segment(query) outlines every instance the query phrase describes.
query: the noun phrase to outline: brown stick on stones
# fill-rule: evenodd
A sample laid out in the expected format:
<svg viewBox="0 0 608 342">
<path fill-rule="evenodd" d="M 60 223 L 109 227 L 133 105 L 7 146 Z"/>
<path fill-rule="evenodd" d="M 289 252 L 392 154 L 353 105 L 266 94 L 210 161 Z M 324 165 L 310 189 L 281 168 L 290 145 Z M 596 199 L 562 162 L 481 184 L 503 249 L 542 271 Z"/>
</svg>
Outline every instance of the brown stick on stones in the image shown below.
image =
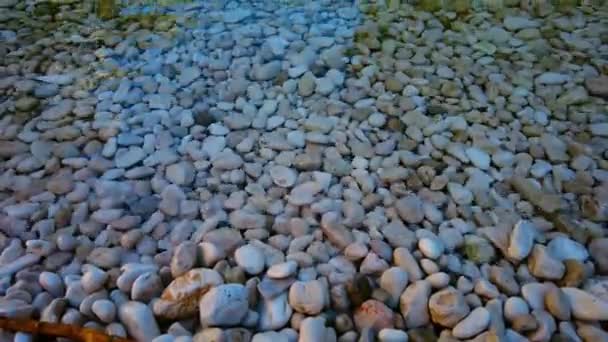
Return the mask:
<svg viewBox="0 0 608 342">
<path fill-rule="evenodd" d="M 23 332 L 35 335 L 39 335 L 58 338 L 58 337 L 67 338 L 79 342 L 133 342 L 132 340 L 115 336 L 111 336 L 96 330 L 72 325 L 42 322 L 34 320 L 24 319 L 18 319 L 0 318 L 0 329 L 16 332 Z"/>
</svg>

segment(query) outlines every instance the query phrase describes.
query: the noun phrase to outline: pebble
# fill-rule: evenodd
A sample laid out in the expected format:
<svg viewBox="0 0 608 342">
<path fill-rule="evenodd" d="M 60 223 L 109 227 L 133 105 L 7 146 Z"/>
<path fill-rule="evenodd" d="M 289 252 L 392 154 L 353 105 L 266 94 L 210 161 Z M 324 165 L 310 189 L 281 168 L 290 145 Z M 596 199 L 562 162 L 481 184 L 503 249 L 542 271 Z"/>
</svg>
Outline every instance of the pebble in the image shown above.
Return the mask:
<svg viewBox="0 0 608 342">
<path fill-rule="evenodd" d="M 236 250 L 234 255 L 236 263 L 246 272 L 250 274 L 257 274 L 261 273 L 264 269 L 265 265 L 263 252 L 259 248 L 252 245 L 245 245 L 240 247 Z"/>
<path fill-rule="evenodd" d="M 297 272 L 298 266 L 297 262 L 291 260 L 289 261 L 273 265 L 267 270 L 266 275 L 271 278 L 276 279 L 280 279 L 287 278 L 291 276 Z"/>
<path fill-rule="evenodd" d="M 260 81 L 266 81 L 274 79 L 281 71 L 281 66 L 280 62 L 276 61 L 272 61 L 265 64 L 254 64 L 252 71 L 252 75 L 253 79 Z"/>
<path fill-rule="evenodd" d="M 116 307 L 113 302 L 109 300 L 102 299 L 94 302 L 91 308 L 92 311 L 98 319 L 105 323 L 112 323 L 116 315 Z"/>
<path fill-rule="evenodd" d="M 536 229 L 530 221 L 520 220 L 514 227 L 512 232 L 510 236 L 510 240 L 507 252 L 508 256 L 516 260 L 522 260 L 528 256 L 532 250 L 533 245 L 536 234 Z"/>
<path fill-rule="evenodd" d="M 248 291 L 243 285 L 237 284 L 225 284 L 213 288 L 203 295 L 199 303 L 200 313 L 200 322 L 205 327 L 226 327 L 239 325 L 245 317 L 248 311 Z"/>
<path fill-rule="evenodd" d="M 135 165 L 140 162 L 144 159 L 146 155 L 143 149 L 139 147 L 129 147 L 131 148 L 120 150 L 118 151 L 115 158 L 115 164 L 117 168 L 128 168 Z"/>
<path fill-rule="evenodd" d="M 197 261 L 197 245 L 190 241 L 184 241 L 178 245 L 172 257 L 170 267 L 172 276 L 176 278 L 186 273 L 192 269 L 196 265 Z"/>
<path fill-rule="evenodd" d="M 115 267 L 119 265 L 121 259 L 121 255 L 119 250 L 115 248 L 101 247 L 93 249 L 87 258 L 87 261 L 101 268 L 109 269 Z"/>
<path fill-rule="evenodd" d="M 61 101 L 57 104 L 47 109 L 41 113 L 41 118 L 44 120 L 59 120 L 65 117 L 71 113 L 74 108 L 74 101 L 66 99 Z"/>
<path fill-rule="evenodd" d="M 273 331 L 269 331 L 267 332 L 261 332 L 254 335 L 251 341 L 252 342 L 269 342 L 273 341 L 278 342 L 289 342 L 289 340 L 287 336 L 283 334 Z"/>
<path fill-rule="evenodd" d="M 321 191 L 322 187 L 316 182 L 309 181 L 296 186 L 292 189 L 288 197 L 288 200 L 290 204 L 299 206 L 311 204 L 315 199 L 315 195 Z"/>
<path fill-rule="evenodd" d="M 520 297 L 510 297 L 505 301 L 504 308 L 504 317 L 511 321 L 518 317 L 518 316 L 525 315 L 529 313 L 529 309 L 528 305 L 524 299 Z"/>
<path fill-rule="evenodd" d="M 595 296 L 577 288 L 572 288 L 566 287 L 561 289 L 568 300 L 572 311 L 572 314 L 576 319 L 594 321 L 599 321 L 608 320 L 608 303 L 600 299 Z"/>
<path fill-rule="evenodd" d="M 482 307 L 478 307 L 471 311 L 469 315 L 457 324 L 452 330 L 452 335 L 457 338 L 462 339 L 470 338 L 477 335 L 483 331 L 487 328 L 490 322 L 490 314 L 487 309 Z"/>
<path fill-rule="evenodd" d="M 62 297 L 65 291 L 65 287 L 63 282 L 60 276 L 54 273 L 48 272 L 41 272 L 39 278 L 39 282 L 41 287 L 55 297 Z"/>
<path fill-rule="evenodd" d="M 601 76 L 590 78 L 585 81 L 585 85 L 588 90 L 590 94 L 604 98 L 608 97 L 608 79 L 605 75 L 601 75 Z"/>
<path fill-rule="evenodd" d="M 440 240 L 436 238 L 421 238 L 418 243 L 418 247 L 423 254 L 427 257 L 431 259 L 437 259 L 442 255 L 444 251 L 444 247 Z"/>
<path fill-rule="evenodd" d="M 581 244 L 575 241 L 568 238 L 562 236 L 558 236 L 550 241 L 547 245 L 547 252 L 552 256 L 558 260 L 563 261 L 568 259 L 572 259 L 584 262 L 589 256 L 587 249 Z"/>
<path fill-rule="evenodd" d="M 463 296 L 455 288 L 447 288 L 435 293 L 429 298 L 429 309 L 431 317 L 434 322 L 446 327 L 453 327 L 465 317 L 469 314 L 470 310 Z"/>
<path fill-rule="evenodd" d="M 298 340 L 300 342 L 307 342 L 322 341 L 326 340 L 326 336 L 325 319 L 321 317 L 308 317 L 303 320 L 300 325 L 300 334 Z"/>
<path fill-rule="evenodd" d="M 224 283 L 223 278 L 217 271 L 204 268 L 195 268 L 180 276 L 173 280 L 163 291 L 159 300 L 154 303 L 154 313 L 161 318 L 175 320 L 190 317 L 198 312 L 198 300 L 191 300 L 194 298 L 199 298 L 213 287 Z"/>
<path fill-rule="evenodd" d="M 354 314 L 354 321 L 355 325 L 359 331 L 363 330 L 365 328 L 371 328 L 375 331 L 379 331 L 386 328 L 393 328 L 394 314 L 392 310 L 384 304 L 376 300 L 370 299 L 361 304 Z"/>
<path fill-rule="evenodd" d="M 503 23 L 508 30 L 513 31 L 530 28 L 534 28 L 540 25 L 536 22 L 529 18 L 520 16 L 508 16 L 504 18 Z"/>
<path fill-rule="evenodd" d="M 549 283 L 545 294 L 545 306 L 548 312 L 554 316 L 557 319 L 561 321 L 569 321 L 571 317 L 571 310 L 570 305 L 568 299 L 564 294 L 561 289 L 553 284 Z"/>
<path fill-rule="evenodd" d="M 409 250 L 403 247 L 400 247 L 395 249 L 393 253 L 393 257 L 395 265 L 401 268 L 406 271 L 408 275 L 408 279 L 412 281 L 416 281 L 422 279 L 422 271 L 416 260 Z"/>
<path fill-rule="evenodd" d="M 231 24 L 239 23 L 254 14 L 250 11 L 251 10 L 240 8 L 236 9 L 224 12 L 223 19 L 226 23 Z"/>
<path fill-rule="evenodd" d="M 133 283 L 131 289 L 131 298 L 138 301 L 143 302 L 147 302 L 156 297 L 159 296 L 163 289 L 162 281 L 158 275 L 150 272 L 149 273 L 145 273 L 138 276 Z"/>
<path fill-rule="evenodd" d="M 194 180 L 195 174 L 195 170 L 192 164 L 188 162 L 182 162 L 170 165 L 166 168 L 166 176 L 169 181 L 179 186 L 190 185 Z"/>
<path fill-rule="evenodd" d="M 388 328 L 386 328 L 379 331 L 378 337 L 381 342 L 407 342 L 408 340 L 408 336 L 406 332 L 401 330 L 394 329 Z"/>
<path fill-rule="evenodd" d="M 417 223 L 421 222 L 424 218 L 423 205 L 421 200 L 415 195 L 410 195 L 400 199 L 395 205 L 400 217 L 408 223 Z"/>
<path fill-rule="evenodd" d="M 293 312 L 293 310 L 288 301 L 287 293 L 283 293 L 272 298 L 264 300 L 260 305 L 259 311 L 260 315 L 258 326 L 259 330 L 277 330 L 285 326 L 291 317 Z"/>
<path fill-rule="evenodd" d="M 206 153 L 212 161 L 220 152 L 223 151 L 226 146 L 226 138 L 223 136 L 217 136 L 213 135 L 206 138 L 205 139 L 202 144 L 202 151 Z"/>
<path fill-rule="evenodd" d="M 275 165 L 270 168 L 270 175 L 274 183 L 278 186 L 288 188 L 294 185 L 297 179 L 297 173 L 293 169 L 280 165 Z"/>
<path fill-rule="evenodd" d="M 450 182 L 447 187 L 450 195 L 456 204 L 462 205 L 466 205 L 470 204 L 473 200 L 473 195 L 471 191 L 465 187 L 457 183 Z"/>
<path fill-rule="evenodd" d="M 328 292 L 326 287 L 319 279 L 305 282 L 297 281 L 292 284 L 289 290 L 289 305 L 297 312 L 309 315 L 314 315 L 319 314 L 322 310 L 329 302 Z"/>
<path fill-rule="evenodd" d="M 155 8 L 160 16 L 121 28 L 120 20 L 107 20 L 101 33 L 86 3 L 63 0 L 56 6 L 41 2 L 27 6 L 15 0 L 0 0 L 2 53 L 0 143 L 2 204 L 0 247 L 0 315 L 81 325 L 142 341 L 243 340 L 318 341 L 428 341 L 457 339 L 533 341 L 606 339 L 597 323 L 607 319 L 604 273 L 608 272 L 608 243 L 601 230 L 606 219 L 606 141 L 608 125 L 604 116 L 608 85 L 602 60 L 602 8 L 595 6 L 555 11 L 552 5 L 509 1 L 462 16 L 470 7 L 439 11 L 430 0 L 417 7 L 394 1 L 360 9 L 335 2 L 312 1 L 305 7 L 233 2 L 221 7 L 205 2 Z M 121 12 L 138 15 L 139 7 L 124 3 Z M 189 322 L 198 315 L 203 326 L 197 333 Z M 198 12 L 209 25 L 195 27 Z M 375 24 L 367 14 L 389 19 Z M 411 13 L 405 21 L 389 13 Z M 37 25 L 22 19 L 33 13 Z M 466 40 L 452 33 L 467 31 Z"/>
<path fill-rule="evenodd" d="M 608 123 L 595 123 L 589 125 L 589 129 L 593 136 L 607 137 L 608 135 Z"/>
<path fill-rule="evenodd" d="M 431 293 L 431 285 L 427 281 L 421 280 L 415 282 L 407 287 L 400 298 L 400 310 L 405 320 L 406 327 L 413 328 L 424 326 L 430 322 L 429 310 L 428 307 L 429 297 Z"/>
<path fill-rule="evenodd" d="M 490 158 L 489 154 L 482 150 L 478 148 L 474 147 L 470 147 L 465 150 L 466 155 L 469 159 L 473 165 L 483 170 L 489 169 L 490 164 Z"/>
<path fill-rule="evenodd" d="M 544 309 L 544 300 L 546 289 L 545 284 L 537 283 L 530 283 L 523 285 L 521 291 L 524 298 L 532 310 Z"/>
<path fill-rule="evenodd" d="M 380 287 L 386 291 L 391 297 L 391 302 L 395 304 L 395 305 L 399 302 L 399 298 L 405 289 L 408 283 L 409 278 L 407 272 L 398 267 L 391 267 L 382 273 L 379 283 Z"/>
<path fill-rule="evenodd" d="M 119 318 L 122 324 L 124 324 L 130 336 L 131 336 L 140 341 L 150 341 L 161 334 L 155 318 L 152 312 L 148 306 L 142 303 L 134 301 L 129 301 L 119 306 Z"/>
<path fill-rule="evenodd" d="M 553 257 L 544 246 L 538 244 L 535 245 L 529 258 L 528 263 L 531 273 L 537 277 L 548 279 L 561 279 L 565 272 L 565 265 L 560 260 Z"/>
</svg>

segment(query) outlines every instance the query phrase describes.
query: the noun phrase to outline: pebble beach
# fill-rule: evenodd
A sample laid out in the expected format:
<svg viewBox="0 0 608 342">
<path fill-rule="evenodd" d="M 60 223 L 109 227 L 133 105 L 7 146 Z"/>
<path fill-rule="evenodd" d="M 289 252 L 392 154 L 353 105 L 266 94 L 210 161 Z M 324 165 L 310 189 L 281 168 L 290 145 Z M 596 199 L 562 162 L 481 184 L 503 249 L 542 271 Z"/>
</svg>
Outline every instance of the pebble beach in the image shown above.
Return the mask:
<svg viewBox="0 0 608 342">
<path fill-rule="evenodd" d="M 371 3 L 336 0 L 189 1 L 163 6 L 125 5 L 117 19 L 100 20 L 92 3 L 69 0 L 40 1 L 0 0 L 0 318 L 27 319 L 81 326 L 141 342 L 453 342 L 587 342 L 608 341 L 608 7 L 592 1 L 565 8 L 549 4 L 534 6 L 518 0 L 481 8 L 433 8 L 396 1 Z M 0 341 L 36 341 L 31 334 L 0 330 Z"/>
</svg>

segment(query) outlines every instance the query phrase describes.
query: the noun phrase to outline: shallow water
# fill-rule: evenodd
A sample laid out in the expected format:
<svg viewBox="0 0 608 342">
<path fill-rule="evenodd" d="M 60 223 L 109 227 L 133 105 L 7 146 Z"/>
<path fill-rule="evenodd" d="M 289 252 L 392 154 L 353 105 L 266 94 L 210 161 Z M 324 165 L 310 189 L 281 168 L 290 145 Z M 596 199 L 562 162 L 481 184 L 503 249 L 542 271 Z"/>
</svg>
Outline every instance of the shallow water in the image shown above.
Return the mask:
<svg viewBox="0 0 608 342">
<path fill-rule="evenodd" d="M 564 339 L 600 340 L 608 338 L 600 321 L 608 320 L 606 224 L 608 217 L 608 9 L 604 1 L 423 1 L 415 6 L 394 1 L 377 2 L 277 0 L 255 1 L 128 2 L 116 9 L 74 1 L 32 2 L 0 1 L 0 317 L 29 318 L 87 326 L 141 341 L 279 340 L 284 341 L 423 341 L 503 338 L 509 341 Z M 13 340 L 13 334 L 4 332 L 0 340 Z M 96 14 L 117 17 L 102 21 Z"/>
</svg>

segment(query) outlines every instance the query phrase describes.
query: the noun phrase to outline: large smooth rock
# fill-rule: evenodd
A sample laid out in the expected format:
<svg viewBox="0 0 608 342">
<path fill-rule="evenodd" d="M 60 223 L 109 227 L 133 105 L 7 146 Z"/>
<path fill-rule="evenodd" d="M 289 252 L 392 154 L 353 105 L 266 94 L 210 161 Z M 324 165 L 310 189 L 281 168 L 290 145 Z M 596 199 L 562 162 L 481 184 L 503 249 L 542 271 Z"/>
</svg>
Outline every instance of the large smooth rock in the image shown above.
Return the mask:
<svg viewBox="0 0 608 342">
<path fill-rule="evenodd" d="M 422 271 L 419 266 L 417 261 L 412 254 L 408 249 L 403 247 L 399 247 L 394 250 L 393 254 L 393 258 L 395 265 L 401 268 L 407 272 L 409 281 L 415 281 L 420 280 L 423 276 Z"/>
<path fill-rule="evenodd" d="M 289 292 L 289 304 L 295 311 L 309 315 L 318 315 L 329 302 L 329 294 L 325 284 L 318 280 L 312 280 L 307 282 L 297 281 L 291 285 Z"/>
<path fill-rule="evenodd" d="M 205 327 L 217 326 L 221 327 L 238 326 L 248 313 L 248 291 L 242 284 L 225 284 L 213 288 L 206 293 L 201 299 L 199 304 L 200 318 L 201 325 Z"/>
<path fill-rule="evenodd" d="M 193 317 L 198 311 L 199 299 L 211 288 L 223 284 L 222 276 L 214 270 L 202 268 L 198 268 L 192 270 L 181 276 L 173 280 L 162 293 L 160 299 L 154 303 L 154 313 L 159 317 L 170 320 L 176 320 Z"/>
<path fill-rule="evenodd" d="M 576 319 L 592 321 L 603 321 L 608 320 L 608 302 L 604 301 L 593 295 L 587 292 L 577 288 L 566 287 L 561 289 L 562 291 L 568 299 L 570 303 L 572 314 Z"/>
<path fill-rule="evenodd" d="M 528 259 L 528 266 L 532 274 L 537 277 L 547 279 L 555 279 L 553 280 L 561 279 L 565 272 L 565 266 L 563 262 L 549 254 L 546 247 L 539 244 L 534 246 L 531 256 Z"/>
<path fill-rule="evenodd" d="M 300 325 L 300 333 L 299 337 L 298 342 L 310 342 L 325 341 L 326 335 L 325 318 L 321 317 L 308 317 L 303 320 Z"/>
<path fill-rule="evenodd" d="M 470 338 L 477 335 L 486 329 L 490 321 L 490 313 L 486 308 L 482 307 L 478 307 L 472 311 L 466 318 L 461 321 L 453 328 L 452 333 L 453 336 L 459 339 L 465 339 Z"/>
<path fill-rule="evenodd" d="M 354 319 L 355 325 L 359 331 L 361 331 L 366 328 L 371 328 L 377 331 L 387 328 L 392 328 L 394 325 L 394 312 L 383 303 L 373 299 L 371 299 L 364 302 L 354 313 Z"/>
<path fill-rule="evenodd" d="M 255 275 L 260 273 L 263 271 L 265 264 L 265 260 L 263 251 L 258 247 L 249 244 L 240 247 L 236 250 L 234 255 L 236 263 L 247 273 Z"/>
<path fill-rule="evenodd" d="M 589 253 L 586 247 L 580 243 L 566 237 L 562 236 L 558 236 L 551 240 L 547 245 L 547 249 L 548 253 L 558 260 L 563 261 L 568 259 L 572 259 L 577 260 L 583 262 L 589 257 Z"/>
<path fill-rule="evenodd" d="M 340 218 L 338 213 L 332 212 L 328 212 L 323 215 L 321 221 L 321 229 L 329 242 L 330 242 L 341 250 L 345 248 L 354 241 L 354 236 L 352 232 L 348 229 L 340 222 Z"/>
<path fill-rule="evenodd" d="M 450 287 L 433 294 L 430 298 L 429 303 L 429 309 L 433 322 L 449 328 L 453 327 L 465 317 L 466 317 L 470 310 L 462 294 L 455 289 Z"/>
<path fill-rule="evenodd" d="M 424 280 L 420 280 L 408 286 L 401 296 L 400 299 L 400 309 L 403 316 L 407 327 L 410 328 L 414 328 L 423 326 L 429 323 L 429 315 L 428 306 L 429 296 L 431 292 L 431 286 L 429 282 Z"/>
<path fill-rule="evenodd" d="M 527 220 L 520 220 L 514 227 L 512 232 L 511 232 L 509 245 L 507 251 L 508 256 L 518 261 L 522 260 L 528 256 L 532 250 L 535 238 L 537 233 L 533 223 Z"/>
<path fill-rule="evenodd" d="M 263 331 L 272 330 L 277 330 L 285 326 L 291 317 L 293 311 L 288 302 L 287 292 L 270 299 L 266 299 L 260 303 L 259 311 L 260 315 L 258 326 L 259 329 Z"/>
<path fill-rule="evenodd" d="M 138 342 L 147 342 L 152 340 L 161 334 L 155 318 L 152 312 L 148 306 L 139 302 L 130 301 L 130 302 L 125 303 L 119 307 L 119 316 L 120 320 L 125 326 L 130 336 L 134 337 Z"/>
<path fill-rule="evenodd" d="M 398 303 L 399 298 L 405 289 L 408 283 L 409 278 L 407 272 L 399 267 L 391 267 L 382 273 L 379 282 L 380 287 L 384 290 L 390 295 L 391 299 L 390 301 L 391 305 Z"/>
</svg>

